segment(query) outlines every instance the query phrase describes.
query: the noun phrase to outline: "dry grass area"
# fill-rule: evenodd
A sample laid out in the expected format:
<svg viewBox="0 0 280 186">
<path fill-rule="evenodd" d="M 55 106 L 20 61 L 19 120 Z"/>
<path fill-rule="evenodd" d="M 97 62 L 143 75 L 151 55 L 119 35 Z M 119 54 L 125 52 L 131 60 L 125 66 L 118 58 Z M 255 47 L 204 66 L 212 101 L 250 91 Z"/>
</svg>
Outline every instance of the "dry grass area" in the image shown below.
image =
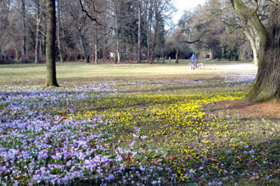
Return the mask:
<svg viewBox="0 0 280 186">
<path fill-rule="evenodd" d="M 240 119 L 271 119 L 271 120 L 280 118 L 280 104 L 278 103 L 255 103 L 248 101 L 242 101 L 240 100 L 236 101 L 232 100 L 234 101 L 223 101 L 217 102 L 207 106 L 210 112 L 215 113 L 213 114 L 219 115 L 219 113 L 225 113 L 228 117 Z"/>
</svg>

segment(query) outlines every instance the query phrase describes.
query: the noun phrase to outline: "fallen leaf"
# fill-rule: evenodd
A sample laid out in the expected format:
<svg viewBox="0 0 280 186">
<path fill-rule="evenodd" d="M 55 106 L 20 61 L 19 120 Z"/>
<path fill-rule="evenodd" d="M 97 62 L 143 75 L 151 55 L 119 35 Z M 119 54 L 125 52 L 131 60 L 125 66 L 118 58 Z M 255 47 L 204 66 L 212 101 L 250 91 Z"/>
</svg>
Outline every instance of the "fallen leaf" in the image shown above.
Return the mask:
<svg viewBox="0 0 280 186">
<path fill-rule="evenodd" d="M 250 181 L 260 180 L 258 179 L 260 178 L 258 174 L 256 174 L 256 175 L 251 177 L 249 180 Z"/>
<path fill-rule="evenodd" d="M 170 158 L 172 162 L 173 161 L 176 159 L 176 156 L 173 156 Z"/>
</svg>

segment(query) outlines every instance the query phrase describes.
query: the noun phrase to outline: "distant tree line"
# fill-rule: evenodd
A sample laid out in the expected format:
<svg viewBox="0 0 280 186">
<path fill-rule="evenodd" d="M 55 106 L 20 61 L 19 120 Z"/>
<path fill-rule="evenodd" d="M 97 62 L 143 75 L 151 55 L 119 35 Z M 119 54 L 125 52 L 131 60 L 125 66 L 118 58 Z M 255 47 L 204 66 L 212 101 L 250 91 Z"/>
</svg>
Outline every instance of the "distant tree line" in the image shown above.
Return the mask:
<svg viewBox="0 0 280 186">
<path fill-rule="evenodd" d="M 263 41 L 255 28 L 250 25 L 250 20 L 245 20 L 236 9 L 229 0 L 208 0 L 205 5 L 197 7 L 193 10 L 186 10 L 176 26 L 172 21 L 172 17 L 177 13 L 172 0 L 56 0 L 56 62 L 84 60 L 87 64 L 91 61 L 97 64 L 101 61 L 109 61 L 117 63 L 124 59 L 139 62 L 143 60 L 151 63 L 160 58 L 161 62 L 170 57 L 177 60 L 189 58 L 194 53 L 199 57 L 215 59 L 226 59 L 230 60 L 253 59 L 257 65 L 263 47 Z M 0 5 L 0 63 L 12 61 L 19 62 L 32 62 L 36 63 L 45 62 L 46 56 L 46 35 L 47 15 L 46 0 L 1 0 Z M 267 25 L 268 5 L 267 0 L 258 0 L 258 6 L 255 12 L 263 25 Z M 254 3 L 248 1 L 252 7 Z"/>
<path fill-rule="evenodd" d="M 124 57 L 132 61 L 139 61 L 142 59 L 153 62 L 156 56 L 164 57 L 166 53 L 165 50 L 165 37 L 167 33 L 165 26 L 171 22 L 175 9 L 171 0 L 56 0 L 56 59 L 62 62 L 69 61 L 83 60 L 86 62 L 93 61 L 97 64 L 99 60 L 111 60 L 115 62 L 120 62 Z M 0 3 L 0 47 L 1 61 L 8 61 L 31 62 L 38 63 L 45 61 L 46 43 L 47 15 L 46 0 L 2 0 Z"/>
</svg>

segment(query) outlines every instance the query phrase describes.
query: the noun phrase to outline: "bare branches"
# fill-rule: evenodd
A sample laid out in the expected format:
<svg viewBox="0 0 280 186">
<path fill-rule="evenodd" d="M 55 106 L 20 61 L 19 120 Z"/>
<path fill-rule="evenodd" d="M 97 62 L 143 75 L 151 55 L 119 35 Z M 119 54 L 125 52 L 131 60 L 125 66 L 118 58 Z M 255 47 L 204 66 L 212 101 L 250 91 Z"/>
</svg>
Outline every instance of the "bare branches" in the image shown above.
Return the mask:
<svg viewBox="0 0 280 186">
<path fill-rule="evenodd" d="M 269 0 L 269 1 L 277 4 L 280 5 L 280 0 Z"/>
<path fill-rule="evenodd" d="M 101 25 L 101 24 L 97 19 L 96 17 L 91 16 L 88 12 L 84 7 L 83 2 L 82 4 L 82 0 L 79 0 L 80 5 L 82 10 L 86 15 L 86 16 L 99 25 Z M 95 7 L 94 2 L 92 2 L 93 11 L 96 13 L 101 14 L 102 12 L 97 11 Z"/>
<path fill-rule="evenodd" d="M 179 42 L 182 43 L 193 44 L 198 42 L 202 42 L 200 40 L 202 36 L 199 37 L 199 38 L 193 41 L 187 41 L 187 40 Z"/>
</svg>

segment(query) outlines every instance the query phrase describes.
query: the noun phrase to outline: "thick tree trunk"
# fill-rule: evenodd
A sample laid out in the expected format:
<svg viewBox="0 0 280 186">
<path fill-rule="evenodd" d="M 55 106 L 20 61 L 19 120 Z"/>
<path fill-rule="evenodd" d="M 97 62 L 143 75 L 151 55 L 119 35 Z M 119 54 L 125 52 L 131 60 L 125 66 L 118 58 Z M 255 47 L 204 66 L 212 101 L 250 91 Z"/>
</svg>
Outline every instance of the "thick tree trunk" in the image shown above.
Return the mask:
<svg viewBox="0 0 280 186">
<path fill-rule="evenodd" d="M 280 5 L 275 3 L 269 2 L 269 15 L 268 20 L 267 39 L 265 47 L 265 50 L 263 62 L 260 68 L 259 73 L 256 79 L 255 84 L 249 95 L 249 98 L 254 101 L 269 101 L 274 102 L 279 101 L 280 95 L 280 51 L 280 11 Z"/>
<path fill-rule="evenodd" d="M 55 4 L 55 0 L 46 0 L 47 10 L 47 31 L 46 50 L 46 57 L 47 73 L 47 77 L 46 86 L 58 86 L 58 84 L 56 78 L 56 72 L 55 57 L 56 51 L 55 46 L 56 26 Z"/>
</svg>

